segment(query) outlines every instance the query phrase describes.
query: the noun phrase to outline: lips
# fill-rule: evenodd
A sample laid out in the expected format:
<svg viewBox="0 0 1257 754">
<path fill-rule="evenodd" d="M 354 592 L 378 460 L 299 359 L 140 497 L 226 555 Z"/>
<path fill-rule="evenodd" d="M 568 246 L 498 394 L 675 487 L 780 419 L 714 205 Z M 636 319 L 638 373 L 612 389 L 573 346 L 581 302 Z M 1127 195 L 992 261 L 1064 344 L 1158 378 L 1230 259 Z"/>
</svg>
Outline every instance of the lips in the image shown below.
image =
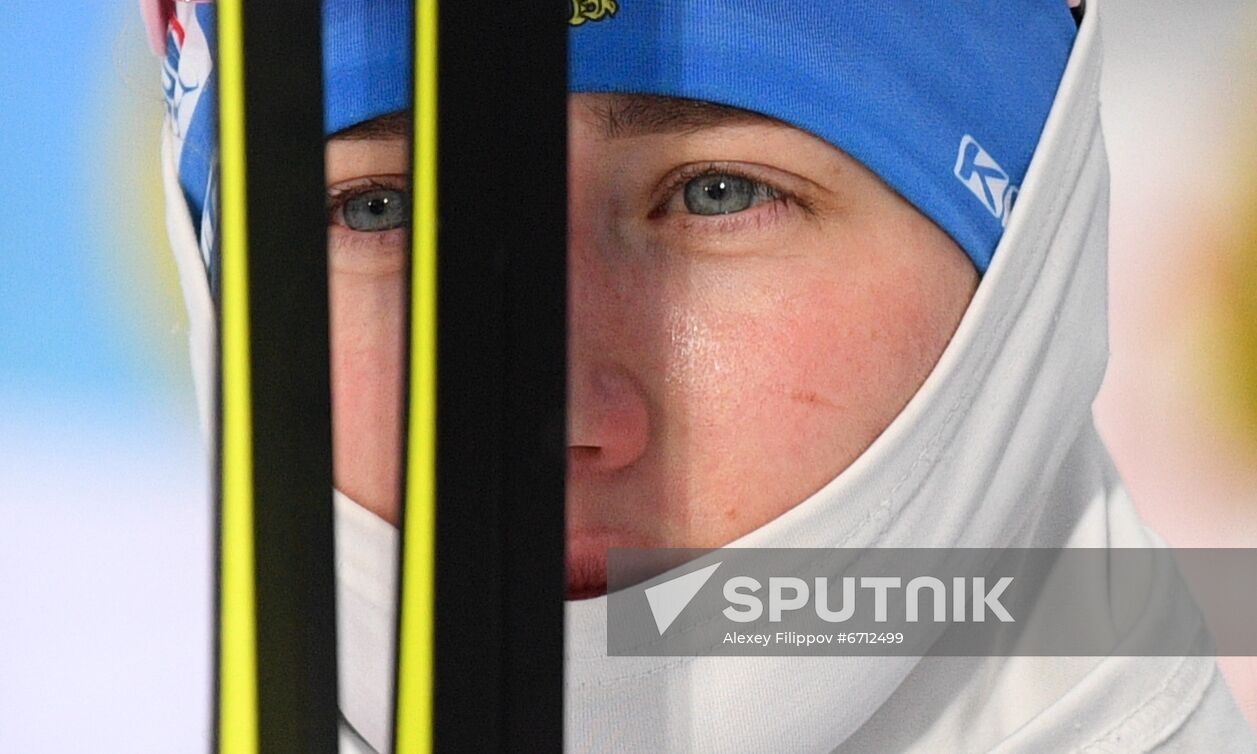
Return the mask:
<svg viewBox="0 0 1257 754">
<path fill-rule="evenodd" d="M 600 562 L 595 559 L 591 559 L 575 563 L 569 561 L 567 568 L 567 579 L 565 596 L 566 600 L 581 600 L 604 596 L 607 592 L 607 585 L 605 559 Z"/>
<path fill-rule="evenodd" d="M 566 557 L 566 600 L 578 600 L 604 596 L 607 591 L 607 541 L 605 537 L 584 537 L 578 536 L 572 538 L 568 545 Z"/>
<path fill-rule="evenodd" d="M 566 600 L 579 600 L 605 596 L 608 591 L 608 551 L 613 548 L 637 550 L 655 549 L 662 545 L 657 537 L 650 537 L 614 528 L 588 528 L 580 527 L 568 530 L 566 553 Z M 637 583 L 666 570 L 655 567 L 660 560 L 656 559 L 647 567 L 651 570 L 640 571 L 622 560 L 617 567 L 617 588 Z"/>
</svg>

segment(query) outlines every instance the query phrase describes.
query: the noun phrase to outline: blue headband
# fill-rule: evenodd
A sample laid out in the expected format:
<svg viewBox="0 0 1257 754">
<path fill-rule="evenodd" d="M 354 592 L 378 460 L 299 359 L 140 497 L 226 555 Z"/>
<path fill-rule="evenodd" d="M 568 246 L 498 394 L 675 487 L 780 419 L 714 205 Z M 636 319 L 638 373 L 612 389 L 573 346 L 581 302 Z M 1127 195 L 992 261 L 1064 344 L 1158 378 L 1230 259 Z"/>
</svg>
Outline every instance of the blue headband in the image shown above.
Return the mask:
<svg viewBox="0 0 1257 754">
<path fill-rule="evenodd" d="M 411 68 L 413 0 L 323 0 L 323 53 L 325 100 L 325 131 L 328 135 L 380 116 L 411 108 Z"/>
<path fill-rule="evenodd" d="M 574 92 L 626 92 L 705 100 L 765 114 L 813 133 L 858 159 L 951 235 L 983 273 L 988 267 L 1059 85 L 1077 28 L 1062 0 L 1012 0 L 942 3 L 931 0 L 837 0 L 803 4 L 758 0 L 619 0 L 574 1 L 569 41 L 569 89 Z"/>
</svg>

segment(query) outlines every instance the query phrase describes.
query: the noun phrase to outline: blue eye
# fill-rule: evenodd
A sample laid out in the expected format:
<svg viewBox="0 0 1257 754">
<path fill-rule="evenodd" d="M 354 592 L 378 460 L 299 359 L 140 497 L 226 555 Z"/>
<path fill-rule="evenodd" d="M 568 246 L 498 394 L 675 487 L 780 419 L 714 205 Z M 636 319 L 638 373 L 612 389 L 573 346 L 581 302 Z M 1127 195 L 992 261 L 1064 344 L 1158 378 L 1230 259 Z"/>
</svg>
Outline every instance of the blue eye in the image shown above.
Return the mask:
<svg viewBox="0 0 1257 754">
<path fill-rule="evenodd" d="M 771 188 L 765 185 L 739 176 L 726 174 L 708 174 L 692 179 L 685 184 L 683 192 L 684 203 L 688 211 L 697 215 L 717 215 L 737 213 L 746 210 L 762 200 L 769 200 L 777 198 L 777 193 Z"/>
<path fill-rule="evenodd" d="M 408 193 L 383 187 L 362 192 L 349 198 L 343 203 L 341 211 L 344 225 L 356 231 L 377 232 L 398 228 L 407 225 L 409 208 Z"/>
</svg>

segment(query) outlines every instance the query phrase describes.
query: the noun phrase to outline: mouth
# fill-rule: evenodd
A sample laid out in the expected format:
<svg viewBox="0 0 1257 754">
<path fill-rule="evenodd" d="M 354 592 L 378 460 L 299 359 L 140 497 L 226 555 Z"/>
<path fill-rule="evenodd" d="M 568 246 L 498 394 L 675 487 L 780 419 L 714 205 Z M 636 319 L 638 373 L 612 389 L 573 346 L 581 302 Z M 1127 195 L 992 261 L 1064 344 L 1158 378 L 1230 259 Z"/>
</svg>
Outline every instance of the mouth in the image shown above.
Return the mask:
<svg viewBox="0 0 1257 754">
<path fill-rule="evenodd" d="M 611 530 L 582 526 L 569 528 L 566 545 L 566 570 L 565 599 L 570 600 L 583 600 L 605 596 L 608 591 L 608 550 L 617 538 Z"/>
<path fill-rule="evenodd" d="M 566 559 L 566 584 L 565 599 L 570 600 L 582 600 L 604 596 L 607 592 L 607 569 L 605 548 L 587 547 L 578 548 L 570 547 Z"/>
<path fill-rule="evenodd" d="M 566 571 L 565 596 L 566 600 L 581 600 L 602 597 L 608 594 L 609 585 L 608 568 L 609 551 L 614 548 L 629 550 L 649 550 L 661 546 L 655 538 L 617 528 L 577 525 L 569 527 L 567 534 L 565 567 Z M 621 559 L 617 568 L 617 589 L 636 583 L 657 574 L 653 571 L 647 573 L 638 573 L 633 570 L 625 571 L 621 567 L 632 568 Z"/>
</svg>

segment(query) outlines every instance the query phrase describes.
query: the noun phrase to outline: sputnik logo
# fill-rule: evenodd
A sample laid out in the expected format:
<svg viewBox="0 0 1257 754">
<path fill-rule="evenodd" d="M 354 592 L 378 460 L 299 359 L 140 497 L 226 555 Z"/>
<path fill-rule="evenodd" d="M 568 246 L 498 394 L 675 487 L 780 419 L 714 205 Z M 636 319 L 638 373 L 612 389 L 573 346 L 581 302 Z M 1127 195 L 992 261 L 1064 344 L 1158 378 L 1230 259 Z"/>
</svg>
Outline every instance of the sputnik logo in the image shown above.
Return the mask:
<svg viewBox="0 0 1257 754">
<path fill-rule="evenodd" d="M 644 590 L 660 635 L 662 635 L 707 582 L 723 562 L 718 562 L 714 564 L 650 587 Z"/>
</svg>

